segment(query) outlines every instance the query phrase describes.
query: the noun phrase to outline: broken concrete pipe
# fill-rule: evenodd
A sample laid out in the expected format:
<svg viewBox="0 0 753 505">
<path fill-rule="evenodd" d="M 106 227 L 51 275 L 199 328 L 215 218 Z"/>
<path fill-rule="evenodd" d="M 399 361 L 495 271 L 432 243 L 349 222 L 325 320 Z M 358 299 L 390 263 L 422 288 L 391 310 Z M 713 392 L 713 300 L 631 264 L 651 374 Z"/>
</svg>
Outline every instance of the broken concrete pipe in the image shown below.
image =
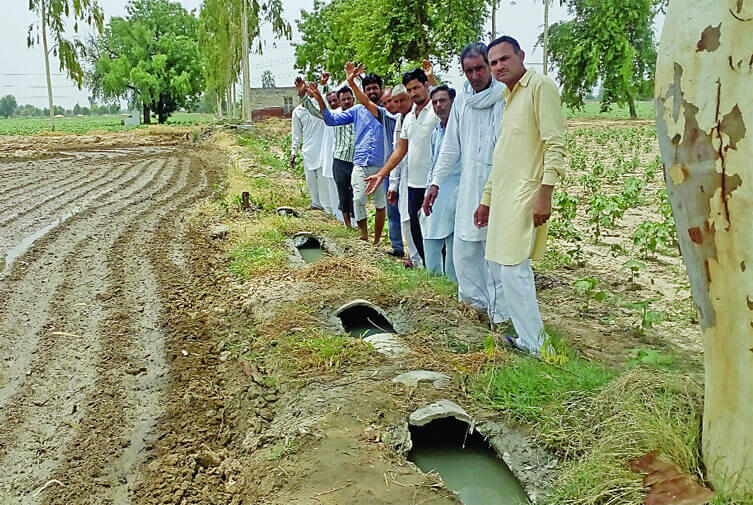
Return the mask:
<svg viewBox="0 0 753 505">
<path fill-rule="evenodd" d="M 325 256 L 326 252 L 320 240 L 310 233 L 306 232 L 297 233 L 293 238 L 293 243 L 303 261 L 308 264 L 317 262 Z"/>
<path fill-rule="evenodd" d="M 448 488 L 458 493 L 460 499 L 465 505 L 488 504 L 540 503 L 546 499 L 545 490 L 550 488 L 557 475 L 558 461 L 512 427 L 500 422 L 483 421 L 477 422 L 459 405 L 449 399 L 442 399 L 415 411 L 406 419 L 393 428 L 390 435 L 394 449 L 425 472 L 434 471 L 439 473 Z M 501 498 L 495 495 L 501 488 L 504 494 Z"/>
<path fill-rule="evenodd" d="M 343 328 L 351 337 L 363 339 L 364 341 L 373 345 L 376 351 L 390 358 L 396 358 L 410 353 L 410 349 L 397 338 L 394 327 L 381 308 L 365 300 L 354 300 L 342 306 L 335 312 L 335 316 L 340 320 Z"/>
</svg>

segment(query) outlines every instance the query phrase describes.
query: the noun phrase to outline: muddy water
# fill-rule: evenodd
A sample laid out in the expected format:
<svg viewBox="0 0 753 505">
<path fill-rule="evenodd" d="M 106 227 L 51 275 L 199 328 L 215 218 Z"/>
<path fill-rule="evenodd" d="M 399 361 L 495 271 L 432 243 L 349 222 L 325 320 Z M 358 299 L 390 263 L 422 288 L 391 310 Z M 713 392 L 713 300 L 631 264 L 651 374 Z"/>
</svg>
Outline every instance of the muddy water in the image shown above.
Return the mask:
<svg viewBox="0 0 753 505">
<path fill-rule="evenodd" d="M 522 487 L 505 464 L 478 434 L 469 435 L 463 443 L 466 424 L 453 419 L 436 421 L 425 427 L 414 429 L 412 435 L 414 447 L 409 456 L 409 460 L 416 464 L 424 472 L 436 472 L 441 476 L 447 488 L 457 493 L 463 505 L 512 505 L 530 503 Z"/>
<path fill-rule="evenodd" d="M 363 323 L 352 327 L 348 329 L 348 334 L 352 337 L 361 339 L 369 336 L 386 332 L 385 330 L 381 329 L 367 323 Z"/>
<path fill-rule="evenodd" d="M 314 263 L 320 260 L 325 256 L 325 252 L 322 248 L 318 247 L 300 247 L 299 250 L 300 254 L 304 261 L 308 264 Z"/>
</svg>

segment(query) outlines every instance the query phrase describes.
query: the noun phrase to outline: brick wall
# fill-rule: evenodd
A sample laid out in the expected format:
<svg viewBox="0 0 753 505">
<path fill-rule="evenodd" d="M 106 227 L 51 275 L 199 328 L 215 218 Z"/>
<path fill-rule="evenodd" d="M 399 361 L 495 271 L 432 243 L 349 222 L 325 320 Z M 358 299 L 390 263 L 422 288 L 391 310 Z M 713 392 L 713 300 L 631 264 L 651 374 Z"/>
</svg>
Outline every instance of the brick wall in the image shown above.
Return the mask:
<svg viewBox="0 0 753 505">
<path fill-rule="evenodd" d="M 295 87 L 278 87 L 274 88 L 251 88 L 251 107 L 252 113 L 259 111 L 265 111 L 270 115 L 278 116 L 282 110 L 282 117 L 290 117 L 293 108 L 299 104 L 300 100 Z M 286 97 L 287 101 L 288 108 L 286 106 Z M 274 111 L 273 114 L 268 113 Z"/>
</svg>

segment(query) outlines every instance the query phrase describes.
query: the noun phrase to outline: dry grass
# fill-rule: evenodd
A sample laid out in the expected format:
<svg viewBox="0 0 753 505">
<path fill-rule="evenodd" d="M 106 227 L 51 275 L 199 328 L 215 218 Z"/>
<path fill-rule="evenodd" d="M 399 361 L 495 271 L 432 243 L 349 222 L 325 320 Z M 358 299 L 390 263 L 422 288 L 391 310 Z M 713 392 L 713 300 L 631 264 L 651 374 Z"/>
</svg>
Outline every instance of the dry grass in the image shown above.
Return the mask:
<svg viewBox="0 0 753 505">
<path fill-rule="evenodd" d="M 573 394 L 571 399 L 559 408 L 551 409 L 537 431 L 544 442 L 555 448 L 571 461 L 558 480 L 549 503 L 561 505 L 616 505 L 641 503 L 645 495 L 645 489 L 640 476 L 627 469 L 628 461 L 657 449 L 662 458 L 688 473 L 700 475 L 699 462 L 701 394 L 700 388 L 689 380 L 675 375 L 645 368 L 635 368 L 624 373 L 593 396 Z"/>
</svg>

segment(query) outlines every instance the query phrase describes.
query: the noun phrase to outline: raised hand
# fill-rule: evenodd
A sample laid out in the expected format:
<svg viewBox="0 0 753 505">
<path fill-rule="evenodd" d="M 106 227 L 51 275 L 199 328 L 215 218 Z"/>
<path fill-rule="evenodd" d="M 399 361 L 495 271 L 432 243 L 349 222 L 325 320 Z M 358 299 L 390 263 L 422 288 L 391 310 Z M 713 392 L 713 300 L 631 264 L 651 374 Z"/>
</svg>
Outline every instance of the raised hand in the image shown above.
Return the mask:
<svg viewBox="0 0 753 505">
<path fill-rule="evenodd" d="M 307 85 L 307 91 L 310 96 L 314 98 L 317 98 L 317 96 L 321 96 L 319 89 L 315 82 L 308 82 Z"/>
<path fill-rule="evenodd" d="M 429 60 L 427 59 L 423 59 L 421 67 L 425 73 L 429 78 L 433 76 L 434 74 L 433 70 L 433 66 Z"/>
<path fill-rule="evenodd" d="M 306 92 L 306 83 L 300 76 L 295 78 L 294 84 L 297 89 L 297 92 L 299 97 L 303 97 Z"/>
<path fill-rule="evenodd" d="M 320 85 L 325 86 L 327 83 L 330 77 L 331 73 L 326 71 L 324 72 L 323 72 L 320 78 Z"/>
<path fill-rule="evenodd" d="M 346 78 L 348 82 L 352 84 L 354 80 L 362 74 L 365 70 L 365 65 L 361 64 L 357 66 L 352 62 L 348 61 L 345 66 Z"/>
</svg>

